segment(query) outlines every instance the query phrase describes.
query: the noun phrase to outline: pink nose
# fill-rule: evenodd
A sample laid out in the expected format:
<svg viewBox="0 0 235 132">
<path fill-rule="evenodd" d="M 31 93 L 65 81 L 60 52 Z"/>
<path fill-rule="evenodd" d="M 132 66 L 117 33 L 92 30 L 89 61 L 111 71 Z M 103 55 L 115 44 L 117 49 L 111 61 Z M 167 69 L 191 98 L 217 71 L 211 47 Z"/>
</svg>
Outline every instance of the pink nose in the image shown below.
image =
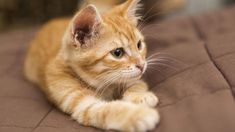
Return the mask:
<svg viewBox="0 0 235 132">
<path fill-rule="evenodd" d="M 138 64 L 135 66 L 139 69 L 140 69 L 141 72 L 143 72 L 144 68 L 144 64 Z"/>
</svg>

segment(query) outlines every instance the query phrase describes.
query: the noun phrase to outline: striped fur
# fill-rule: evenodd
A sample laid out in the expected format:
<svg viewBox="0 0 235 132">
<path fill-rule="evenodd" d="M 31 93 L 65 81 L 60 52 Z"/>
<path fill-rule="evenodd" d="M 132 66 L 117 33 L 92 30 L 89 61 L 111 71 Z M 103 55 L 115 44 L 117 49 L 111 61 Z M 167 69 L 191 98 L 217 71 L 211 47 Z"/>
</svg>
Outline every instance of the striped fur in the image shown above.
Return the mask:
<svg viewBox="0 0 235 132">
<path fill-rule="evenodd" d="M 30 46 L 25 63 L 25 75 L 30 81 L 40 86 L 47 96 L 50 101 L 63 111 L 69 114 L 82 125 L 98 127 L 104 129 L 111 129 L 121 131 L 145 131 L 153 129 L 159 121 L 159 115 L 152 107 L 156 106 L 158 99 L 153 93 L 149 92 L 146 83 L 139 79 L 147 68 L 145 59 L 147 51 L 143 36 L 136 27 L 137 18 L 133 12 L 138 6 L 138 1 L 130 0 L 125 3 L 104 14 L 100 15 L 93 5 L 89 5 L 77 13 L 73 19 L 66 18 L 54 20 L 45 25 L 39 32 Z M 117 48 L 123 48 L 125 52 L 123 57 L 119 59 L 115 58 L 110 52 Z M 136 66 L 140 64 L 144 64 L 141 70 Z M 141 41 L 141 49 L 136 45 Z M 83 33 L 81 28 L 87 28 Z M 80 32 L 76 32 L 78 27 Z"/>
</svg>

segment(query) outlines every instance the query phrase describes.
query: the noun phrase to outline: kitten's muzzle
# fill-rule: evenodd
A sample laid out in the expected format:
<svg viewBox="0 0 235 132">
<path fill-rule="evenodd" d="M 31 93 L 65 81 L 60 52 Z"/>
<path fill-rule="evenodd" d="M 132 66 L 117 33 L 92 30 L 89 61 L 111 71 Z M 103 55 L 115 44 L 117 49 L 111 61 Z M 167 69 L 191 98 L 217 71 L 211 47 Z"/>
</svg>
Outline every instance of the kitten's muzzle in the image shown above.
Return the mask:
<svg viewBox="0 0 235 132">
<path fill-rule="evenodd" d="M 145 65 L 143 64 L 137 64 L 136 67 L 137 68 L 141 71 L 142 74 L 144 71 L 144 69 Z"/>
</svg>

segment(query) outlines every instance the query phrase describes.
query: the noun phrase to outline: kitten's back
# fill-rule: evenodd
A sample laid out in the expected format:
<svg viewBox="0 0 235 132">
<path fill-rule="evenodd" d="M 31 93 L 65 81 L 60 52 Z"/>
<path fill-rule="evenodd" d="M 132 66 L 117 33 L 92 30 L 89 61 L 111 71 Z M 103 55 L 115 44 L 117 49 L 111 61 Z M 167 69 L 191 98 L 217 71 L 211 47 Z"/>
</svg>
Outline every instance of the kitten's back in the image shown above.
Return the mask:
<svg viewBox="0 0 235 132">
<path fill-rule="evenodd" d="M 43 78 L 45 71 L 45 67 L 50 60 L 56 56 L 60 48 L 63 35 L 69 22 L 69 18 L 64 18 L 62 19 L 56 19 L 49 22 L 43 26 L 41 30 L 37 33 L 35 37 L 31 43 L 26 57 L 24 70 L 26 78 L 33 82 L 37 84 L 41 84 L 41 80 L 39 79 Z"/>
</svg>

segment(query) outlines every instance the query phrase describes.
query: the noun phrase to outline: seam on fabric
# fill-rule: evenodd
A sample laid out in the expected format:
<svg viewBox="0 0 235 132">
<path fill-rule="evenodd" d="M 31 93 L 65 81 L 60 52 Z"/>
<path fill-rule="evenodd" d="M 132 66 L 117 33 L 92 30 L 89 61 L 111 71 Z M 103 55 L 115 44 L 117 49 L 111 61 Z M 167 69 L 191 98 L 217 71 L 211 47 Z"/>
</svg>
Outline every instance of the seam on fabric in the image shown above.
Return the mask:
<svg viewBox="0 0 235 132">
<path fill-rule="evenodd" d="M 218 65 L 214 58 L 213 57 L 206 42 L 206 39 L 202 32 L 200 30 L 197 23 L 196 22 L 194 18 L 190 19 L 192 20 L 192 24 L 195 30 L 195 31 L 199 38 L 200 39 L 204 42 L 204 48 L 206 51 L 209 57 L 211 62 L 212 62 L 215 67 L 219 72 L 222 76 L 228 85 L 231 90 L 231 91 L 233 95 L 233 97 L 235 97 L 235 93 L 233 92 L 231 82 L 230 84 L 229 80 L 225 74 L 222 70 Z"/>
<path fill-rule="evenodd" d="M 6 127 L 11 128 L 9 127 L 20 128 L 34 128 L 29 126 L 25 126 L 13 125 L 0 125 L 0 127 Z"/>
<path fill-rule="evenodd" d="M 24 97 L 10 96 L 0 96 L 0 98 L 5 99 L 9 99 L 16 100 L 21 99 L 19 100 L 33 101 L 40 102 L 45 100 L 39 99 L 28 97 Z"/>
<path fill-rule="evenodd" d="M 214 59 L 218 59 L 226 57 L 230 55 L 231 55 L 235 54 L 235 51 L 232 51 L 221 55 L 217 57 L 213 57 Z"/>
<path fill-rule="evenodd" d="M 31 131 L 32 132 L 34 132 L 40 125 L 49 114 L 50 113 L 51 113 L 54 108 L 52 106 L 49 110 L 42 118 Z"/>
<path fill-rule="evenodd" d="M 176 102 L 166 104 L 159 106 L 159 108 L 163 108 L 174 105 L 188 98 L 193 97 L 200 96 L 211 95 L 216 93 L 221 92 L 228 90 L 231 90 L 227 88 L 219 88 L 221 89 L 217 89 L 213 91 L 204 93 L 193 94 L 187 95 L 179 99 L 176 100 L 178 101 L 174 101 Z"/>
</svg>

